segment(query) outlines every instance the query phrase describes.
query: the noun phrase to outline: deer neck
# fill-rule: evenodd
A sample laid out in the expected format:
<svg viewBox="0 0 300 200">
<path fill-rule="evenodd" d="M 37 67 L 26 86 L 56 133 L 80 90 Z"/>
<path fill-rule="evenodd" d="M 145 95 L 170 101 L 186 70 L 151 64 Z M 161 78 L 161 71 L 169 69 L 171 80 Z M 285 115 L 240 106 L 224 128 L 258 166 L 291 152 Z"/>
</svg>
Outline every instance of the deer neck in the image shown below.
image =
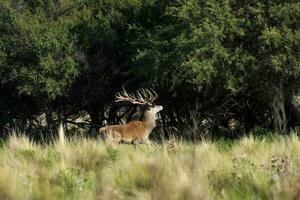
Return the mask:
<svg viewBox="0 0 300 200">
<path fill-rule="evenodd" d="M 155 114 L 152 113 L 147 110 L 146 110 L 143 117 L 143 122 L 144 124 L 147 128 L 152 129 L 156 126 L 155 118 Z"/>
</svg>

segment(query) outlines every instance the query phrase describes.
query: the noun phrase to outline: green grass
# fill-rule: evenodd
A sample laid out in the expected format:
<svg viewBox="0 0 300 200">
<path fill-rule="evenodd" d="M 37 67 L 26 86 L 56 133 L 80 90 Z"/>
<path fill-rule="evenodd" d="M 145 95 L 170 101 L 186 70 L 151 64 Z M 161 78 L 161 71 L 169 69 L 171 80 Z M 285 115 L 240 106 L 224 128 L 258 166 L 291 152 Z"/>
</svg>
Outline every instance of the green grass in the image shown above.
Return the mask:
<svg viewBox="0 0 300 200">
<path fill-rule="evenodd" d="M 141 145 L 137 146 L 123 144 L 116 146 L 108 146 L 100 141 L 89 139 L 76 139 L 68 141 L 66 147 L 58 144 L 44 145 L 35 144 L 25 137 L 11 136 L 8 141 L 0 147 L 0 199 L 148 199 L 291 199 L 300 197 L 300 140 L 295 134 L 285 137 L 275 137 L 271 140 L 262 138 L 246 137 L 236 141 L 221 141 L 217 142 L 203 141 L 195 144 L 177 140 L 166 141 L 162 144 Z"/>
</svg>

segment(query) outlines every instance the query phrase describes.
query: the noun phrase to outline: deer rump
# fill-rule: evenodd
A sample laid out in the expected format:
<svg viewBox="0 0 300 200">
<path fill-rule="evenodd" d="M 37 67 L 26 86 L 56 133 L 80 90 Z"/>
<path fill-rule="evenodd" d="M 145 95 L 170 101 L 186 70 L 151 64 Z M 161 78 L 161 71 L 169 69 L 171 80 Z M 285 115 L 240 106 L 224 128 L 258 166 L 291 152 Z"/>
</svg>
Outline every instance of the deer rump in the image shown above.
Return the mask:
<svg viewBox="0 0 300 200">
<path fill-rule="evenodd" d="M 149 143 L 148 138 L 149 132 L 142 121 L 135 121 L 127 124 L 119 125 L 113 125 L 105 127 L 100 128 L 100 133 L 105 140 L 106 142 L 113 143 L 118 143 L 122 142 L 127 143 L 135 143 L 133 144 L 140 143 Z"/>
</svg>

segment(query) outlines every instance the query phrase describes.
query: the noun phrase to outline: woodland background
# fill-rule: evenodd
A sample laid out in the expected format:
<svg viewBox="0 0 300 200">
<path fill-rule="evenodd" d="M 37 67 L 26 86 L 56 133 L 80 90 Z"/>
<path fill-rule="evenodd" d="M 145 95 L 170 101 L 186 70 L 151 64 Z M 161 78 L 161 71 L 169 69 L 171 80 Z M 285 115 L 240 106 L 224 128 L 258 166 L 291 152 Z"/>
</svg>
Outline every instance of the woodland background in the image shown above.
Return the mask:
<svg viewBox="0 0 300 200">
<path fill-rule="evenodd" d="M 129 92 L 143 87 L 155 89 L 159 95 L 158 104 L 164 105 L 156 135 L 169 133 L 188 137 L 201 137 L 205 136 L 235 138 L 254 130 L 259 134 L 263 134 L 265 129 L 285 134 L 300 124 L 300 97 L 298 96 L 300 85 L 300 2 L 296 0 L 224 0 L 80 0 L 0 0 L 0 131 L 2 136 L 12 128 L 18 128 L 30 135 L 36 136 L 41 134 L 48 135 L 55 132 L 59 122 L 64 122 L 66 128 L 78 130 L 83 129 L 88 135 L 96 135 L 98 128 L 107 124 L 120 123 L 124 117 L 129 121 L 141 117 L 135 114 L 139 108 L 114 103 L 114 94 L 124 86 Z"/>
</svg>

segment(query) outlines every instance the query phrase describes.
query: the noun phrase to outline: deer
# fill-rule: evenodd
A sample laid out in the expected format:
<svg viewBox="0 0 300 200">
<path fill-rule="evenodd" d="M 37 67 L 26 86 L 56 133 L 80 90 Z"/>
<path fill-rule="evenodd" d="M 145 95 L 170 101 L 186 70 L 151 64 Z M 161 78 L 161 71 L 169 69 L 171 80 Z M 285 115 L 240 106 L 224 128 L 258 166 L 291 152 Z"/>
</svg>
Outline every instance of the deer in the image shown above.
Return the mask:
<svg viewBox="0 0 300 200">
<path fill-rule="evenodd" d="M 116 93 L 115 98 L 115 102 L 126 102 L 135 105 L 140 105 L 145 107 L 142 120 L 134 121 L 130 122 L 126 124 L 115 125 L 111 125 L 104 127 L 100 128 L 100 133 L 104 138 L 105 141 L 109 143 L 118 144 L 121 142 L 125 143 L 142 144 L 142 143 L 146 144 L 150 144 L 149 136 L 152 131 L 156 126 L 157 114 L 164 108 L 160 105 L 154 105 L 154 102 L 158 97 L 157 93 L 153 90 L 145 89 L 141 89 L 136 92 L 136 94 L 128 94 L 123 86 L 123 91 Z"/>
</svg>

